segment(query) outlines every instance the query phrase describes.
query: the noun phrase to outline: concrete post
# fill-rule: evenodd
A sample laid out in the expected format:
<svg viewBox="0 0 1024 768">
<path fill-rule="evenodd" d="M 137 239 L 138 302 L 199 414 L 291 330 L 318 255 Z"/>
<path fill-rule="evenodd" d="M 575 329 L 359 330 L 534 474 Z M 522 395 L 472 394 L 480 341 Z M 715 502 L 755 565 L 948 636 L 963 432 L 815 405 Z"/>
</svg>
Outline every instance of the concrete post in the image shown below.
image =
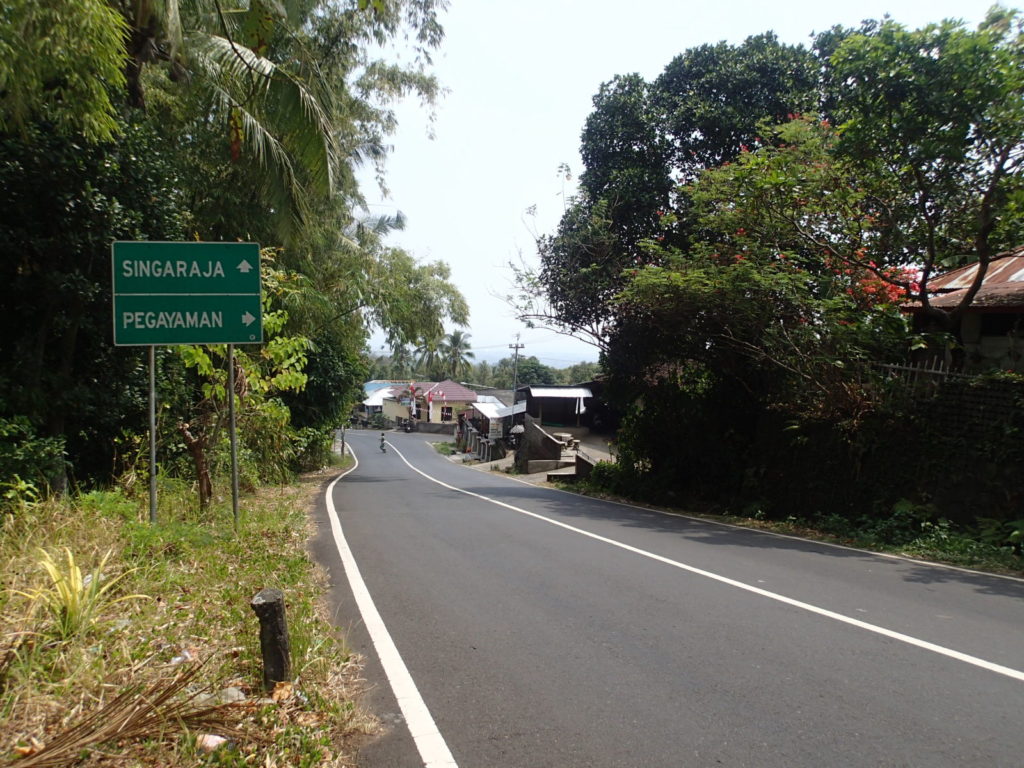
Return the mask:
<svg viewBox="0 0 1024 768">
<path fill-rule="evenodd" d="M 260 621 L 260 637 L 261 651 L 264 668 L 263 679 L 265 689 L 270 692 L 277 682 L 287 681 L 291 678 L 290 661 L 290 644 L 285 615 L 284 594 L 278 589 L 268 588 L 260 591 L 251 599 L 251 607 Z"/>
</svg>

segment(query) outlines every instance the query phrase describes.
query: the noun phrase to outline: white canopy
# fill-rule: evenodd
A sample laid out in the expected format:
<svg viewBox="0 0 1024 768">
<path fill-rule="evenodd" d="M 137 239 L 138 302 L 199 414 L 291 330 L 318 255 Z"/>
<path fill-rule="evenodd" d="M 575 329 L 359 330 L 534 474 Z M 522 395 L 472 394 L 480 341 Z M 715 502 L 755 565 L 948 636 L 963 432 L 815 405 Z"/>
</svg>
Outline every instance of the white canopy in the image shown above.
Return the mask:
<svg viewBox="0 0 1024 768">
<path fill-rule="evenodd" d="M 521 413 L 525 411 L 526 407 L 525 401 L 521 401 L 513 406 L 505 406 L 499 403 L 483 402 L 472 403 L 472 407 L 487 419 L 491 420 L 503 418 L 511 415 L 514 413 Z"/>
<path fill-rule="evenodd" d="M 390 391 L 389 388 L 383 388 L 373 391 L 368 397 L 362 401 L 362 405 L 369 407 L 382 407 L 384 398 L 388 395 Z"/>
<path fill-rule="evenodd" d="M 534 397 L 561 398 L 568 399 L 576 399 L 589 398 L 593 397 L 592 393 L 588 388 L 582 387 L 560 387 L 556 388 L 536 387 L 529 387 L 530 394 Z"/>
</svg>

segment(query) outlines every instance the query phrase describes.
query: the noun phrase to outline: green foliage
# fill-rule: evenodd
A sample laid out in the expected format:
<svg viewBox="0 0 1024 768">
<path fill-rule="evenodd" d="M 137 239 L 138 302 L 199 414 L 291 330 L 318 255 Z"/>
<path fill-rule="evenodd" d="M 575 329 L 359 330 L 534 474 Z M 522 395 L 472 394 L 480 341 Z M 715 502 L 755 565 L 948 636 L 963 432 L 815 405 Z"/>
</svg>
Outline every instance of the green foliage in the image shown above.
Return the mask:
<svg viewBox="0 0 1024 768">
<path fill-rule="evenodd" d="M 814 109 L 817 102 L 819 60 L 804 47 L 781 44 L 772 32 L 749 37 L 736 47 L 723 42 L 695 47 L 674 58 L 655 82 L 654 89 L 666 131 L 672 142 L 671 166 L 684 183 L 694 181 L 704 169 L 717 167 L 736 158 L 745 146 L 754 147 L 762 142 L 760 124 L 765 121 L 780 122 L 788 115 Z"/>
<path fill-rule="evenodd" d="M 600 461 L 593 468 L 590 475 L 583 483 L 584 487 L 593 492 L 614 494 L 639 500 L 645 498 L 644 489 L 642 479 L 624 465 L 614 462 Z"/>
<path fill-rule="evenodd" d="M 33 482 L 24 480 L 16 474 L 8 480 L 0 482 L 0 510 L 8 514 L 15 515 L 26 512 L 34 507 L 41 499 L 38 489 Z"/>
<path fill-rule="evenodd" d="M 294 457 L 291 462 L 291 468 L 297 471 L 306 472 L 320 469 L 330 464 L 334 435 L 334 430 L 329 428 L 306 427 L 295 430 L 291 440 Z"/>
<path fill-rule="evenodd" d="M 947 21 L 911 31 L 887 19 L 869 34 L 853 34 L 841 43 L 831 58 L 837 118 L 842 127 L 836 153 L 848 165 L 874 208 L 874 227 L 879 263 L 915 264 L 922 269 L 924 283 L 933 270 L 974 260 L 983 264 L 1000 250 L 1018 243 L 1003 239 L 1017 229 L 998 225 L 1008 205 L 1020 195 L 1024 176 L 1024 37 L 1017 13 L 995 7 L 978 30 L 967 30 L 961 22 Z M 946 312 L 931 309 L 923 285 L 918 297 L 937 320 L 947 322 Z M 969 304 L 982 276 L 977 279 L 953 317 Z"/>
<path fill-rule="evenodd" d="M 443 378 L 458 380 L 464 378 L 471 368 L 471 362 L 475 355 L 470 351 L 469 334 L 462 331 L 456 330 L 446 336 L 441 340 L 438 350 L 441 358 Z"/>
<path fill-rule="evenodd" d="M 28 420 L 20 415 L 10 419 L 0 418 L 0 482 L 8 487 L 5 496 L 12 491 L 18 491 L 11 498 L 16 499 L 29 490 L 27 483 L 35 488 L 45 488 L 65 471 L 64 444 L 60 438 L 47 438 L 39 437 Z"/>
<path fill-rule="evenodd" d="M 108 605 L 143 598 L 143 595 L 122 595 L 114 598 L 114 589 L 121 580 L 132 571 L 126 571 L 112 577 L 104 572 L 112 553 L 108 551 L 85 577 L 71 550 L 65 546 L 63 566 L 46 550 L 40 549 L 38 563 L 49 579 L 49 584 L 21 594 L 40 604 L 51 619 L 53 632 L 58 640 L 65 642 L 89 630 L 96 619 Z"/>
<path fill-rule="evenodd" d="M 254 240 L 278 250 L 264 252 L 264 285 L 275 303 L 264 318 L 270 341 L 261 349 L 239 351 L 240 397 L 254 404 L 240 415 L 255 427 L 241 451 L 244 477 L 253 482 L 263 476 L 263 458 L 271 459 L 269 474 L 281 478 L 292 462 L 306 463 L 323 454 L 324 435 L 358 396 L 357 384 L 364 377 L 360 351 L 372 323 L 404 342 L 438 336 L 446 320 L 464 324 L 467 308 L 444 263 L 420 264 L 382 239 L 400 220 L 359 221 L 352 210 L 362 201 L 353 167 L 369 161 L 382 173 L 386 136 L 396 128 L 392 104 L 410 93 L 432 102 L 439 86 L 424 66 L 442 37 L 435 0 L 397 0 L 366 5 L 305 2 L 263 3 L 231 9 L 207 2 L 119 4 L 90 0 L 50 5 L 17 1 L 0 10 L 0 203 L 4 210 L 0 241 L 12 256 L 3 263 L 0 309 L 10 321 L 0 345 L 0 418 L 24 416 L 35 435 L 65 441 L 74 480 L 88 484 L 109 480 L 112 459 L 134 479 L 148 467 L 138 439 L 145 431 L 146 365 L 138 350 L 111 348 L 109 337 L 109 243 L 113 240 Z M 219 470 L 226 445 L 222 421 L 226 384 L 222 350 L 158 351 L 162 470 L 187 476 L 190 457 L 178 425 L 191 425 Z M 410 39 L 415 59 L 405 65 L 386 65 L 375 58 L 389 39 Z"/>
<path fill-rule="evenodd" d="M 580 384 L 591 381 L 602 372 L 599 363 L 581 361 L 581 362 L 558 371 L 557 380 L 557 384 L 568 385 Z"/>
<path fill-rule="evenodd" d="M 304 371 L 307 377 L 306 385 L 301 390 L 282 392 L 282 398 L 291 413 L 291 423 L 298 428 L 330 429 L 339 425 L 348 413 L 351 403 L 361 396 L 362 391 L 361 384 L 369 377 L 362 357 L 326 339 L 314 340 L 307 354 L 308 361 Z"/>
<path fill-rule="evenodd" d="M 582 134 L 581 153 L 585 168 L 580 178 L 581 195 L 570 204 L 554 235 L 538 238 L 541 270 L 517 269 L 519 295 L 512 300 L 523 318 L 593 341 L 604 350 L 607 332 L 615 327 L 614 297 L 624 286 L 624 270 L 659 263 L 659 252 L 644 247 L 644 240 L 655 239 L 667 246 L 686 247 L 695 234 L 688 193 L 674 184 L 693 181 L 702 170 L 732 160 L 747 147 L 759 144 L 759 121 L 775 121 L 815 105 L 818 63 L 806 48 L 781 45 L 772 33 L 749 38 L 737 47 L 725 43 L 695 47 L 676 57 L 650 85 L 636 75 L 620 76 L 600 88 Z"/>
<path fill-rule="evenodd" d="M 118 144 L 89 144 L 58 136 L 37 125 L 24 138 L 0 134 L 0 205 L 6 213 L 0 222 L 0 239 L 9 255 L 0 265 L 0 308 L 6 319 L 0 346 L 0 395 L 3 415 L 27 417 L 37 435 L 64 440 L 72 473 L 82 483 L 109 476 L 114 441 L 126 426 L 141 430 L 145 422 L 146 366 L 138 350 L 112 347 L 110 333 L 110 242 L 119 239 L 180 239 L 184 230 L 183 194 L 160 139 L 152 129 L 136 121 L 122 122 Z"/>
<path fill-rule="evenodd" d="M 451 442 L 435 442 L 431 444 L 436 452 L 442 455 L 449 456 L 458 453 L 455 443 Z"/>
<path fill-rule="evenodd" d="M 949 21 L 911 32 L 888 20 L 819 35 L 814 53 L 778 45 L 772 36 L 749 39 L 743 46 L 703 46 L 679 56 L 650 88 L 637 78 L 619 78 L 603 89 L 584 135 L 584 193 L 566 213 L 556 235 L 540 240 L 542 267 L 520 283 L 549 300 L 549 312 L 534 314 L 570 331 L 599 326 L 608 399 L 623 409 L 618 469 L 597 482 L 651 499 L 704 498 L 771 517 L 777 510 L 799 516 L 837 515 L 861 539 L 952 549 L 978 509 L 998 509 L 1001 523 L 1015 518 L 1020 496 L 1007 474 L 1020 465 L 1015 409 L 1003 424 L 974 423 L 970 407 L 954 405 L 958 385 L 947 382 L 932 401 L 922 391 L 901 392 L 871 364 L 900 361 L 925 337 L 911 338 L 899 306 L 912 297 L 927 303 L 927 282 L 937 270 L 988 258 L 1015 241 L 1024 155 L 1024 40 L 1016 13 L 996 9 L 977 31 Z M 970 296 L 957 312 L 932 312 L 934 324 L 949 336 Z M 672 170 L 684 184 L 661 198 L 659 164 Z M 947 435 L 929 408 L 960 418 Z"/>
<path fill-rule="evenodd" d="M 146 523 L 143 505 L 115 491 L 47 501 L 31 524 L 18 523 L 0 530 L 0 556 L 6 581 L 0 597 L 5 625 L 4 685 L 0 688 L 0 725 L 8 752 L 15 741 L 35 736 L 60 746 L 49 734 L 59 734 L 103 713 L 101 703 L 117 696 L 129 697 L 121 713 L 145 711 L 153 699 L 134 686 L 140 682 L 165 703 L 164 714 L 149 730 L 127 729 L 102 746 L 90 742 L 91 731 L 65 752 L 49 756 L 59 763 L 101 760 L 144 766 L 193 766 L 207 759 L 192 750 L 189 737 L 182 738 L 178 715 L 203 706 L 201 701 L 178 707 L 202 691 L 192 688 L 175 697 L 167 686 L 167 670 L 199 672 L 192 679 L 213 693 L 229 686 L 258 692 L 262 682 L 258 639 L 249 602 L 257 590 L 273 585 L 286 593 L 295 685 L 305 695 L 281 706 L 264 707 L 245 718 L 231 718 L 232 736 L 239 748 L 230 752 L 264 764 L 315 765 L 342 759 L 335 753 L 357 727 L 354 705 L 345 695 L 352 660 L 321 610 L 324 584 L 306 553 L 308 507 L 321 483 L 319 478 L 254 497 L 244 497 L 237 531 L 233 531 L 230 505 L 219 504 L 201 518 L 178 487 L 165 487 L 161 478 L 162 516 L 157 525 Z M 59 617 L 81 616 L 78 634 L 56 626 L 56 616 L 43 607 L 48 594 L 55 596 Z M 56 580 L 41 567 L 32 540 L 47 542 Z M 148 593 L 153 600 L 125 600 L 128 591 Z M 34 604 L 12 593 L 34 595 L 37 590 L 44 593 Z"/>
<path fill-rule="evenodd" d="M 518 386 L 539 385 L 546 386 L 556 384 L 556 374 L 555 369 L 543 364 L 535 356 L 519 357 L 517 372 Z M 511 386 L 511 380 L 508 385 Z"/>
<path fill-rule="evenodd" d="M 8 0 L 0 11 L 0 132 L 30 132 L 33 124 L 43 122 L 51 124 L 63 135 L 80 134 L 91 142 L 112 141 L 120 131 L 116 110 L 117 100 L 110 95 L 124 87 L 124 40 L 128 31 L 126 23 L 116 8 L 104 0 L 63 0 L 59 4 L 34 0 Z"/>
</svg>

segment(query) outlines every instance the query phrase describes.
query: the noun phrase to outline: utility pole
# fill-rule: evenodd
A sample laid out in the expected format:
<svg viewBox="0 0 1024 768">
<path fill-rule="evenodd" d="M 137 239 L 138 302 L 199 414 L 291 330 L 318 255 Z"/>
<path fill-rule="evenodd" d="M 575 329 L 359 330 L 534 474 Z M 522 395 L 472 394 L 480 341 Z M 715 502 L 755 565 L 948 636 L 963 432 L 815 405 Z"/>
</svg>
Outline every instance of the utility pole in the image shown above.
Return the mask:
<svg viewBox="0 0 1024 768">
<path fill-rule="evenodd" d="M 513 393 L 513 405 L 516 401 L 516 393 L 518 381 L 517 375 L 518 357 L 519 350 L 525 348 L 524 344 L 519 343 L 520 335 L 518 332 L 516 335 L 516 343 L 507 345 L 509 348 L 514 350 L 514 370 Z"/>
</svg>

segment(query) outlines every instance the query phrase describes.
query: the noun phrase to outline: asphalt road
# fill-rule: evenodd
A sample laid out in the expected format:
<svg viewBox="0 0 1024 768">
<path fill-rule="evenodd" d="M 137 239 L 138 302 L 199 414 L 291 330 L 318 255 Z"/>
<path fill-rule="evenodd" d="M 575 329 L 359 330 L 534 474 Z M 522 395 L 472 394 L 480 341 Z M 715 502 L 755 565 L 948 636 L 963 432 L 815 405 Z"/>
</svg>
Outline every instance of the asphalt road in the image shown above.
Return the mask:
<svg viewBox="0 0 1024 768">
<path fill-rule="evenodd" d="M 583 498 L 459 466 L 438 455 L 419 434 L 388 433 L 389 451 L 378 451 L 379 432 L 349 432 L 359 467 L 333 485 L 317 512 L 320 531 L 312 547 L 331 572 L 335 620 L 367 660 L 365 705 L 382 719 L 386 731 L 360 751 L 361 768 L 430 765 L 533 767 L 690 766 L 1024 766 L 1024 582 L 881 556 Z M 390 666 L 398 655 L 412 680 L 385 671 L 370 633 L 381 629 L 362 613 L 339 556 L 339 541 L 345 542 L 397 654 L 382 651 Z M 388 674 L 401 692 L 397 702 Z"/>
</svg>

